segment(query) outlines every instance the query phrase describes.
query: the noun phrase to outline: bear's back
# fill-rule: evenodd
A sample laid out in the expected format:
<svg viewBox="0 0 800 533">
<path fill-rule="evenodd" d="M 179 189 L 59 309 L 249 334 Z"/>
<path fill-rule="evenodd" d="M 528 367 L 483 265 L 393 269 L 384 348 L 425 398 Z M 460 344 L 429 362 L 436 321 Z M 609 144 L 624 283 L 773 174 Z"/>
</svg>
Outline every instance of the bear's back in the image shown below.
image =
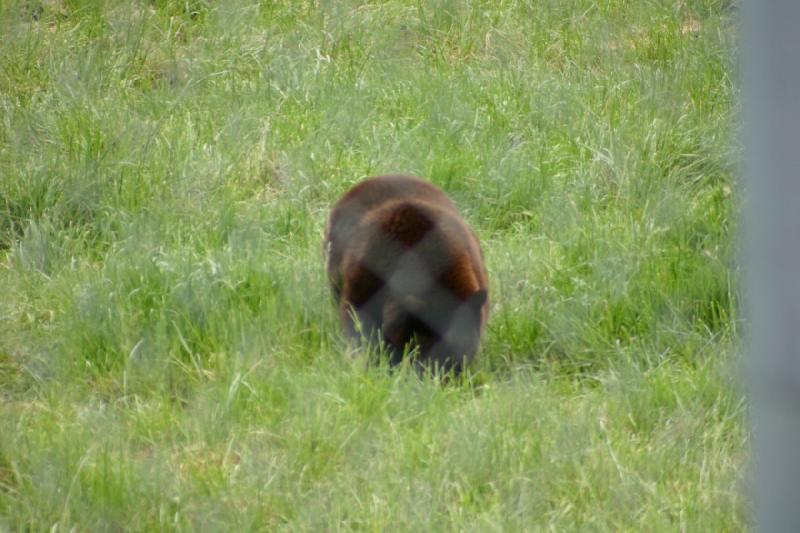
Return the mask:
<svg viewBox="0 0 800 533">
<path fill-rule="evenodd" d="M 480 286 L 485 287 L 486 279 L 481 251 L 473 232 L 462 220 L 455 205 L 443 191 L 431 183 L 415 177 L 403 175 L 388 175 L 370 178 L 353 187 L 337 203 L 332 211 L 325 240 L 328 254 L 328 272 L 337 296 L 343 282 L 344 272 L 352 261 L 352 255 L 367 256 L 380 263 L 393 262 L 405 251 L 423 241 L 425 250 L 417 250 L 417 255 L 423 254 L 433 261 L 437 256 L 449 256 L 453 245 L 466 250 L 473 265 L 480 268 L 474 269 Z M 432 235 L 428 235 L 433 228 L 438 230 Z M 440 245 L 436 248 L 431 241 Z"/>
<path fill-rule="evenodd" d="M 388 175 L 370 178 L 353 187 L 337 202 L 331 214 L 326 237 L 326 242 L 330 249 L 329 263 L 339 263 L 342 249 L 358 237 L 360 227 L 368 213 L 374 212 L 382 206 L 400 199 L 408 201 L 425 201 L 436 204 L 440 209 L 457 213 L 456 207 L 443 191 L 431 184 L 418 178 L 402 175 Z"/>
</svg>

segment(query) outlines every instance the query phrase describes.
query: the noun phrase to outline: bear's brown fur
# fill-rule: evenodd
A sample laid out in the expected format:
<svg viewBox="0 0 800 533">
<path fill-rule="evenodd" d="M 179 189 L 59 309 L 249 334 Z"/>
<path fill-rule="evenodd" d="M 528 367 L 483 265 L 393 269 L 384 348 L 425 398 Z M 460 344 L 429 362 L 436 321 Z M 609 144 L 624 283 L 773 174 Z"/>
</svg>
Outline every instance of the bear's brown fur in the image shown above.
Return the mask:
<svg viewBox="0 0 800 533">
<path fill-rule="evenodd" d="M 433 184 L 411 176 L 391 175 L 370 178 L 354 187 L 341 198 L 332 211 L 325 239 L 328 256 L 327 270 L 345 331 L 351 337 L 363 336 L 373 341 L 381 339 L 389 352 L 392 365 L 400 362 L 405 349 L 419 347 L 417 362 L 424 367 L 460 371 L 476 354 L 489 313 L 488 278 L 478 240 L 445 193 Z"/>
</svg>

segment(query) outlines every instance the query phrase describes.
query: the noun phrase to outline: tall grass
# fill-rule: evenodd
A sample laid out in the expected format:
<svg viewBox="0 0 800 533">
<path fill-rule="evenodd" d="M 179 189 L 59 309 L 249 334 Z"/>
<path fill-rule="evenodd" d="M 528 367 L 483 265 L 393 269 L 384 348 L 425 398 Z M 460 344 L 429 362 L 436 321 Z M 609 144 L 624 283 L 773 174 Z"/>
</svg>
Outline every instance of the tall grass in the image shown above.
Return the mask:
<svg viewBox="0 0 800 533">
<path fill-rule="evenodd" d="M 470 529 L 737 530 L 749 523 L 744 483 L 749 445 L 734 359 L 738 346 L 738 272 L 735 266 L 737 89 L 734 83 L 735 13 L 728 2 L 451 1 L 323 2 L 43 1 L 0 3 L 0 419 L 0 529 Z M 348 348 L 341 336 L 324 277 L 321 238 L 329 207 L 348 187 L 371 174 L 403 171 L 428 177 L 448 191 L 482 239 L 491 280 L 492 315 L 482 351 L 467 383 L 445 387 L 407 372 L 365 367 L 365 354 Z"/>
</svg>

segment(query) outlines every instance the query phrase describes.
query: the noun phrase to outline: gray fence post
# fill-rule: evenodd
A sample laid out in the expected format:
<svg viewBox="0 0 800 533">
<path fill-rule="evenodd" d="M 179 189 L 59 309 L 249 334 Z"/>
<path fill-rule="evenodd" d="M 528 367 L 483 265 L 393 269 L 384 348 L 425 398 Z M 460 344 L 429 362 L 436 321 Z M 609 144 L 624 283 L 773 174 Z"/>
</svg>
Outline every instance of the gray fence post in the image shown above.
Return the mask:
<svg viewBox="0 0 800 533">
<path fill-rule="evenodd" d="M 743 4 L 743 34 L 745 222 L 744 229 L 749 354 L 748 365 L 753 435 L 753 464 L 757 528 L 763 531 L 800 532 L 800 0 L 746 0 Z"/>
</svg>

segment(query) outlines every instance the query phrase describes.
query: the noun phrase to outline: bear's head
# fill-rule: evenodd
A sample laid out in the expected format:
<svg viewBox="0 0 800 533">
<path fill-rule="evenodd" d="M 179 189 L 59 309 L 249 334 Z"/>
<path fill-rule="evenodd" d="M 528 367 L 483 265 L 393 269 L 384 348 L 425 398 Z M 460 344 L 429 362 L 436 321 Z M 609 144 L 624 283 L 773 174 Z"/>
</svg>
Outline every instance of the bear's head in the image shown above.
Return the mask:
<svg viewBox="0 0 800 533">
<path fill-rule="evenodd" d="M 383 308 L 383 340 L 390 353 L 392 363 L 399 363 L 405 353 L 417 348 L 416 363 L 432 369 L 436 368 L 446 371 L 453 370 L 460 371 L 475 355 L 478 351 L 482 327 L 482 308 L 486 303 L 488 295 L 486 290 L 482 289 L 473 293 L 465 300 L 461 301 L 451 297 L 446 298 L 432 297 L 428 299 L 412 296 L 388 299 Z"/>
</svg>

